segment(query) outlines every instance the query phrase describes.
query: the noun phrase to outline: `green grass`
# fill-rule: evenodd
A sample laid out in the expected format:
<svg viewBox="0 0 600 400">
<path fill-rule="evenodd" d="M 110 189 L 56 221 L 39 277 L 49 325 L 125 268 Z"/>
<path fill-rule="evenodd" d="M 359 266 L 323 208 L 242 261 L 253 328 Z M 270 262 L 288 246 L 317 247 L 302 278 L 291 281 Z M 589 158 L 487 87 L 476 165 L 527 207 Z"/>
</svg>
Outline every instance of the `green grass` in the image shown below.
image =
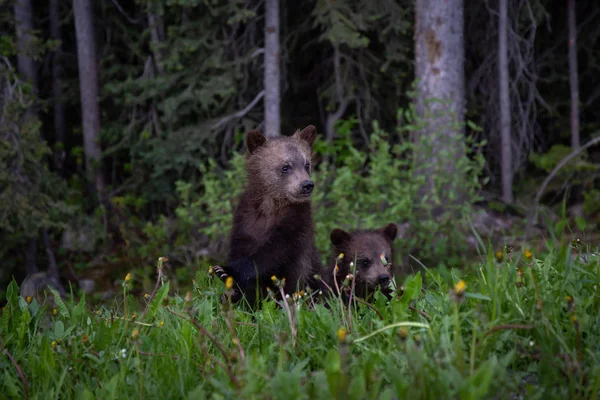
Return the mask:
<svg viewBox="0 0 600 400">
<path fill-rule="evenodd" d="M 142 303 L 126 293 L 135 279 L 123 284 L 123 293 L 110 305 L 89 310 L 84 299 L 62 301 L 55 296 L 56 309 L 20 297 L 14 281 L 7 290 L 0 325 L 0 398 L 26 398 L 25 385 L 30 399 L 98 399 L 245 398 L 291 399 L 494 398 L 524 398 L 597 399 L 600 389 L 600 264 L 596 256 L 582 264 L 570 246 L 561 246 L 529 258 L 520 253 L 504 254 L 501 262 L 491 253 L 471 268 L 452 270 L 445 279 L 432 268 L 406 278 L 396 297 L 389 303 L 380 294 L 369 305 L 334 302 L 331 307 L 309 307 L 307 296 L 281 309 L 270 299 L 261 311 L 251 314 L 239 308 L 223 308 L 218 299 L 225 289 L 223 283 L 209 278 L 205 272 L 198 273 L 191 296 L 169 295 L 169 283 L 159 281 L 154 295 Z M 455 284 L 464 278 L 466 290 L 457 294 Z"/>
</svg>

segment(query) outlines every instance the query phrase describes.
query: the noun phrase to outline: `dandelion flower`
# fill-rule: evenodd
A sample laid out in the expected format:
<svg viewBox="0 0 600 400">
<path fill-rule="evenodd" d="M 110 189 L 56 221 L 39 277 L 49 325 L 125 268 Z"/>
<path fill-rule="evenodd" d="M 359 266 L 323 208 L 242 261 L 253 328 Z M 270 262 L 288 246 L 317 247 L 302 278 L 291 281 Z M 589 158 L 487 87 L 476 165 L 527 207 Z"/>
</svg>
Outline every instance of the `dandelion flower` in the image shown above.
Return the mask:
<svg viewBox="0 0 600 400">
<path fill-rule="evenodd" d="M 577 317 L 575 315 L 571 315 L 570 320 L 572 321 L 570 322 L 576 323 L 577 321 Z"/>
<path fill-rule="evenodd" d="M 458 295 L 464 293 L 465 290 L 467 285 L 466 284 L 464 281 L 465 280 L 459 280 L 454 286 L 454 292 Z"/>
<path fill-rule="evenodd" d="M 343 343 L 344 342 L 346 341 L 347 335 L 347 331 L 346 329 L 342 327 L 337 332 L 338 340 Z"/>
<path fill-rule="evenodd" d="M 58 313 L 58 309 L 56 308 L 54 308 L 52 312 L 54 314 L 52 315 L 57 315 Z"/>
<path fill-rule="evenodd" d="M 344 258 L 344 253 L 340 253 L 337 258 L 341 260 L 342 259 Z"/>
<path fill-rule="evenodd" d="M 81 337 L 83 338 L 81 339 L 84 344 L 88 342 L 88 336 L 89 335 L 85 334 Z"/>
<path fill-rule="evenodd" d="M 145 292 L 144 297 L 146 300 L 149 299 L 150 296 L 147 292 L 146 294 Z"/>
<path fill-rule="evenodd" d="M 56 349 L 57 345 L 57 342 L 56 341 L 52 341 L 51 344 L 51 345 L 53 349 Z"/>
<path fill-rule="evenodd" d="M 134 329 L 133 330 L 131 336 L 134 340 L 138 338 L 139 334 L 139 330 L 136 328 Z"/>
<path fill-rule="evenodd" d="M 234 282 L 232 277 L 230 275 L 226 280 L 226 281 L 225 285 L 227 289 L 232 289 L 233 285 Z"/>
<path fill-rule="evenodd" d="M 26 298 L 26 302 L 29 303 L 33 302 L 32 301 L 32 296 L 27 296 Z"/>
<path fill-rule="evenodd" d="M 401 327 L 399 333 L 400 338 L 403 340 L 405 340 L 407 338 L 408 334 L 408 329 L 405 327 Z"/>
<path fill-rule="evenodd" d="M 208 270 L 208 274 L 211 275 L 214 273 L 214 270 L 212 266 L 209 266 Z"/>
<path fill-rule="evenodd" d="M 530 250 L 525 250 L 525 251 L 524 255 L 526 259 L 530 260 L 532 258 L 532 254 Z"/>
<path fill-rule="evenodd" d="M 498 261 L 501 261 L 503 258 L 503 252 L 501 251 L 497 251 L 495 254 L 496 257 Z"/>
<path fill-rule="evenodd" d="M 277 279 L 277 278 L 274 274 L 272 277 L 271 275 L 271 279 L 274 283 Z"/>
<path fill-rule="evenodd" d="M 129 282 L 130 281 L 132 277 L 131 273 L 128 273 L 125 278 L 125 282 Z"/>
<path fill-rule="evenodd" d="M 164 327 L 164 321 L 160 321 L 159 324 L 160 327 Z"/>
</svg>

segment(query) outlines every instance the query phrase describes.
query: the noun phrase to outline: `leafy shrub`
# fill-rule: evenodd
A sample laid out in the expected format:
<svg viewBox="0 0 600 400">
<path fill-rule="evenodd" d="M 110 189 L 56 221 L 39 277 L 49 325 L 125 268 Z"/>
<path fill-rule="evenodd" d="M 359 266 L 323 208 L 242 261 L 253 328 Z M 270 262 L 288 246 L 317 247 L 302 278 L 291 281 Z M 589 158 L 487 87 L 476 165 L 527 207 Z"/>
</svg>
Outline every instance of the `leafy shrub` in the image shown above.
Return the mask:
<svg viewBox="0 0 600 400">
<path fill-rule="evenodd" d="M 337 127 L 338 138 L 331 144 L 319 137 L 314 146 L 316 156 L 324 160 L 314 169 L 313 176 L 316 186 L 313 198 L 313 205 L 316 234 L 316 243 L 324 258 L 328 258 L 330 249 L 329 232 L 336 227 L 351 229 L 366 229 L 382 227 L 388 222 L 404 223 L 410 227 L 409 235 L 397 243 L 401 254 L 418 249 L 420 257 L 426 260 L 443 260 L 450 265 L 463 250 L 463 239 L 458 233 L 467 226 L 469 212 L 472 202 L 476 200 L 483 160 L 481 156 L 473 151 L 478 147 L 473 145 L 467 154 L 455 164 L 456 174 L 462 174 L 466 179 L 455 183 L 455 175 L 450 176 L 439 171 L 434 189 L 429 195 L 431 201 L 422 201 L 419 191 L 424 179 L 415 173 L 414 146 L 412 142 L 403 140 L 407 131 L 418 129 L 414 109 L 400 110 L 400 115 L 408 117 L 412 124 L 405 125 L 394 134 L 385 132 L 375 123 L 371 134 L 368 153 L 360 151 L 351 139 L 351 132 L 356 123 L 355 119 L 341 120 Z M 196 194 L 196 188 L 190 183 L 178 182 L 179 205 L 176 211 L 181 227 L 180 236 L 202 234 L 221 250 L 229 233 L 236 199 L 243 189 L 245 178 L 243 156 L 236 152 L 228 170 L 222 170 L 213 159 L 200 167 L 203 176 L 201 193 Z M 439 216 L 435 211 L 448 197 L 449 187 L 460 190 L 464 193 L 462 202 L 449 204 Z M 462 186 L 457 188 L 448 183 Z"/>
</svg>

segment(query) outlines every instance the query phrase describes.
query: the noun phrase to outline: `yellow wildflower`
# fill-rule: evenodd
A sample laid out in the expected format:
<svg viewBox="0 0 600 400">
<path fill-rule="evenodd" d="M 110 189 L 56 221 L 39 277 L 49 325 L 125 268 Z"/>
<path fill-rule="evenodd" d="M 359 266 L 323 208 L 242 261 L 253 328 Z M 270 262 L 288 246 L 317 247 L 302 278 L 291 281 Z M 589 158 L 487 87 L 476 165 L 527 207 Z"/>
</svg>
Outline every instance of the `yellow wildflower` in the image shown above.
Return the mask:
<svg viewBox="0 0 600 400">
<path fill-rule="evenodd" d="M 274 283 L 277 279 L 277 278 L 274 274 L 272 277 L 271 275 L 271 279 Z"/>
<path fill-rule="evenodd" d="M 160 327 L 164 327 L 164 321 L 160 321 L 159 324 Z"/>
<path fill-rule="evenodd" d="M 577 317 L 575 315 L 571 315 L 570 320 L 572 321 L 570 322 L 576 323 L 577 321 Z"/>
<path fill-rule="evenodd" d="M 234 345 L 239 346 L 240 342 L 238 338 L 233 338 L 232 341 Z"/>
<path fill-rule="evenodd" d="M 340 260 L 344 258 L 344 253 L 340 253 L 338 256 L 338 260 L 339 258 Z"/>
<path fill-rule="evenodd" d="M 58 309 L 56 308 L 54 308 L 52 312 L 54 314 L 52 315 L 57 315 L 58 313 Z"/>
<path fill-rule="evenodd" d="M 232 277 L 230 275 L 226 280 L 226 281 L 225 285 L 227 289 L 232 289 L 233 285 L 234 282 Z"/>
<path fill-rule="evenodd" d="M 501 251 L 497 251 L 495 255 L 498 261 L 502 261 L 503 257 L 503 252 Z"/>
<path fill-rule="evenodd" d="M 524 255 L 526 259 L 530 260 L 532 258 L 532 254 L 530 250 L 525 250 Z"/>
<path fill-rule="evenodd" d="M 208 273 L 210 275 L 212 275 L 214 272 L 214 270 L 212 266 L 209 266 Z"/>
<path fill-rule="evenodd" d="M 465 290 L 467 285 L 466 284 L 463 280 L 459 280 L 454 286 L 454 292 L 458 295 L 462 294 Z"/>
<path fill-rule="evenodd" d="M 338 340 L 342 343 L 344 343 L 345 342 L 347 337 L 347 333 L 346 329 L 342 327 L 337 332 Z"/>
<path fill-rule="evenodd" d="M 135 340 L 139 335 L 139 331 L 136 327 L 135 329 L 133 329 L 131 337 Z"/>
<path fill-rule="evenodd" d="M 127 273 L 126 277 L 125 278 L 125 282 L 129 282 L 131 280 L 132 276 L 132 274 L 131 273 Z"/>
<path fill-rule="evenodd" d="M 57 345 L 57 342 L 56 341 L 52 341 L 51 344 L 51 345 L 53 349 L 56 349 Z"/>
<path fill-rule="evenodd" d="M 135 312 L 131 317 L 132 320 L 135 320 L 137 318 L 137 314 Z"/>
<path fill-rule="evenodd" d="M 86 334 L 85 333 L 82 337 L 82 341 L 84 344 L 88 342 L 88 335 Z"/>
<path fill-rule="evenodd" d="M 26 298 L 26 302 L 29 303 L 33 302 L 32 301 L 32 296 L 27 296 Z"/>
<path fill-rule="evenodd" d="M 150 296 L 148 293 L 145 293 L 144 295 L 144 299 L 148 300 Z"/>
<path fill-rule="evenodd" d="M 400 338 L 403 340 L 405 340 L 407 338 L 408 334 L 408 329 L 405 327 L 401 327 L 399 333 Z"/>
</svg>

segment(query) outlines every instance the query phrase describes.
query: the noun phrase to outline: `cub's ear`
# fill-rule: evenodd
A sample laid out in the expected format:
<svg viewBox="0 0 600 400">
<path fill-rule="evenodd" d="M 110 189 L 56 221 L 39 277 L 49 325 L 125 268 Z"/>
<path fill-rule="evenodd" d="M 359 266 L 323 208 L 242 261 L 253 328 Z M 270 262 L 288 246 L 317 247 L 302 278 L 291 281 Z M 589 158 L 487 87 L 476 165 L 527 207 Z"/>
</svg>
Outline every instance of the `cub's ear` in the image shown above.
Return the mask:
<svg viewBox="0 0 600 400">
<path fill-rule="evenodd" d="M 310 145 L 308 146 L 312 147 L 317 135 L 316 129 L 314 125 L 309 125 L 301 131 L 298 131 L 293 135 L 305 141 Z"/>
<path fill-rule="evenodd" d="M 390 223 L 384 227 L 381 231 L 385 237 L 390 243 L 394 241 L 396 237 L 398 232 L 398 228 L 396 224 L 394 223 Z"/>
<path fill-rule="evenodd" d="M 247 147 L 250 154 L 251 154 L 257 149 L 266 144 L 267 139 L 260 131 L 256 130 L 252 130 L 247 133 L 246 142 Z"/>
<path fill-rule="evenodd" d="M 330 240 L 332 244 L 336 247 L 340 247 L 350 241 L 350 234 L 345 231 L 335 228 L 337 229 L 332 230 L 330 234 Z"/>
</svg>

